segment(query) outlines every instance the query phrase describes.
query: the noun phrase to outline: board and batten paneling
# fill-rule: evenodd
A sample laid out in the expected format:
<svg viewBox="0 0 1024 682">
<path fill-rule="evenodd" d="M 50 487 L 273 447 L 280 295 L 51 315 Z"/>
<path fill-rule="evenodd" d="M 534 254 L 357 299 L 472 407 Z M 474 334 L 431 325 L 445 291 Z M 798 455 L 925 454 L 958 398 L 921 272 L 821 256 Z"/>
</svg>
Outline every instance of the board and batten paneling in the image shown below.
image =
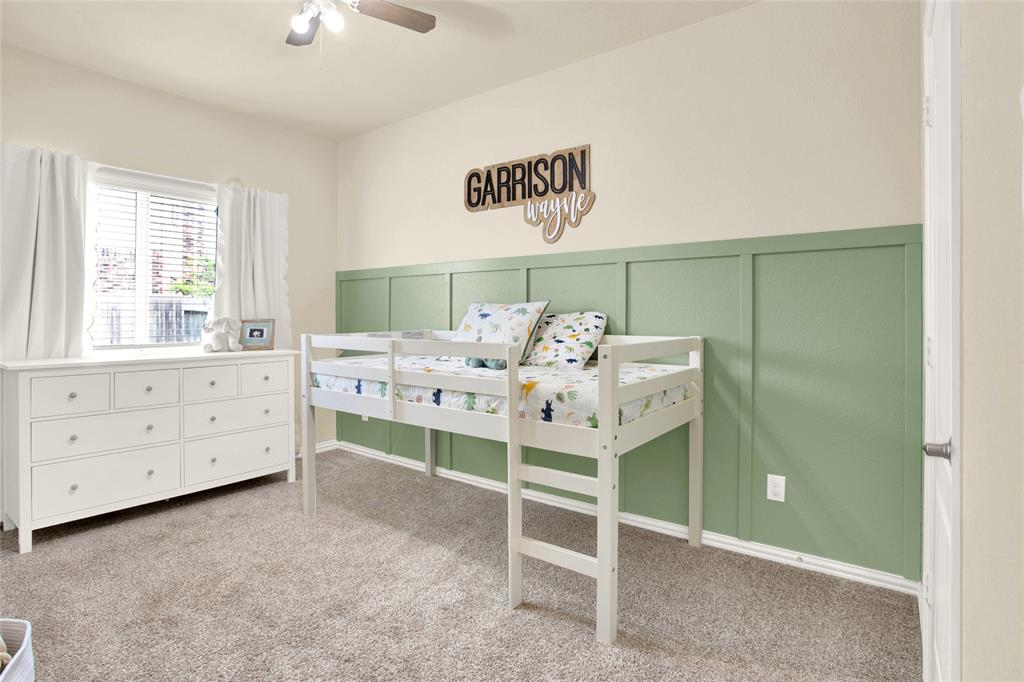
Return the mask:
<svg viewBox="0 0 1024 682">
<path fill-rule="evenodd" d="M 390 280 L 385 278 L 349 281 L 338 281 L 336 294 L 337 332 L 353 332 L 386 329 L 389 325 L 388 307 L 384 302 L 390 299 Z M 350 437 L 367 446 L 375 449 L 386 450 L 390 448 L 387 422 L 376 420 L 364 421 L 357 415 L 337 412 L 338 432 L 344 431 Z M 373 305 L 366 304 L 373 301 Z"/>
<path fill-rule="evenodd" d="M 705 414 L 705 529 L 726 535 L 919 579 L 921 535 L 921 228 L 916 225 L 844 231 L 338 272 L 337 279 L 338 331 L 454 327 L 471 301 L 551 300 L 550 312 L 597 310 L 607 313 L 612 333 L 703 336 L 706 341 Z M 687 426 L 638 448 L 622 460 L 620 506 L 623 511 L 679 524 L 687 523 Z M 506 478 L 505 444 L 439 432 L 437 436 L 437 465 L 500 481 Z M 339 414 L 338 439 L 414 459 L 423 459 L 422 429 Z M 593 474 L 592 460 L 529 448 L 524 455 L 528 462 Z M 766 474 L 786 476 L 786 502 L 766 500 Z"/>
<path fill-rule="evenodd" d="M 390 302 L 388 308 L 389 322 L 388 329 L 412 329 L 447 328 L 449 316 L 449 275 L 441 274 L 390 278 Z M 424 429 L 418 427 L 389 422 L 389 453 L 416 459 L 423 460 Z"/>
<path fill-rule="evenodd" d="M 739 441 L 739 381 L 742 341 L 741 256 L 631 262 L 628 267 L 627 326 L 631 335 L 676 335 L 680 329 L 700 329 L 699 335 L 705 337 L 705 451 L 715 456 L 705 457 L 704 472 L 706 492 L 704 505 L 705 527 L 736 536 L 738 508 L 735 491 L 727 497 L 714 492 L 735 489 L 739 480 L 738 463 Z M 687 518 L 686 495 L 678 496 L 674 488 L 678 483 L 688 487 L 688 460 L 680 455 L 689 449 L 686 428 L 668 434 L 622 460 L 621 483 L 627 508 L 632 512 L 666 520 Z"/>
</svg>

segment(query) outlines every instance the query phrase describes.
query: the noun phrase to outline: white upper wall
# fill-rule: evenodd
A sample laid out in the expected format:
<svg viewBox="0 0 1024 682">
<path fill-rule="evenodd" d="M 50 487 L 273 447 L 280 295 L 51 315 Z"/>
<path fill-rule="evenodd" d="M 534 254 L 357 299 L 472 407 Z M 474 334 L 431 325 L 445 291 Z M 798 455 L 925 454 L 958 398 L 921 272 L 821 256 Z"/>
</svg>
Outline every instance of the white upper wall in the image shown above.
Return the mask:
<svg viewBox="0 0 1024 682">
<path fill-rule="evenodd" d="M 1021 192 L 1022 150 L 1021 88 L 1024 84 L 1024 4 L 1017 2 L 967 2 L 962 9 L 963 183 L 961 262 L 961 493 L 963 680 L 1024 680 L 1024 419 L 1024 221 Z"/>
<path fill-rule="evenodd" d="M 340 153 L 338 267 L 344 269 L 668 243 L 915 223 L 921 222 L 920 69 L 920 7 L 915 3 L 764 2 L 590 58 L 437 109 L 343 142 Z M 586 143 L 592 144 L 592 168 L 596 205 L 577 230 L 569 230 L 556 245 L 544 244 L 539 230 L 524 223 L 520 207 L 469 214 L 462 205 L 463 178 L 468 169 Z"/>
<path fill-rule="evenodd" d="M 98 163 L 218 184 L 237 177 L 243 184 L 289 195 L 289 282 L 296 341 L 300 332 L 334 330 L 333 308 L 322 304 L 333 297 L 333 253 L 336 248 L 336 185 L 337 143 L 270 123 L 121 81 L 6 46 L 2 53 L 2 131 L 3 141 L 71 153 Z"/>
<path fill-rule="evenodd" d="M 7 142 L 71 153 L 98 163 L 218 184 L 237 177 L 245 184 L 289 195 L 289 285 L 295 344 L 302 332 L 334 330 L 334 281 L 336 238 L 337 143 L 259 119 L 173 96 L 7 47 L 2 50 L 2 139 Z M 321 438 L 333 438 L 333 418 L 321 420 Z"/>
</svg>

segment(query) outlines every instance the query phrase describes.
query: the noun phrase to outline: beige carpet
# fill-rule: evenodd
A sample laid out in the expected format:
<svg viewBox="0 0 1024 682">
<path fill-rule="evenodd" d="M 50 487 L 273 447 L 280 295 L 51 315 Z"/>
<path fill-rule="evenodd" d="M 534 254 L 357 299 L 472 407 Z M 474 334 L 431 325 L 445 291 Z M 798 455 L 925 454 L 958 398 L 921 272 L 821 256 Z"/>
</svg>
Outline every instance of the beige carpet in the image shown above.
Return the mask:
<svg viewBox="0 0 1024 682">
<path fill-rule="evenodd" d="M 319 516 L 313 521 L 300 514 L 301 487 L 274 477 L 36 532 L 34 553 L 16 555 L 16 532 L 3 533 L 0 613 L 33 621 L 39 680 L 112 680 L 593 679 L 920 679 L 918 617 L 914 598 L 711 548 L 691 549 L 681 540 L 622 526 L 620 545 L 620 637 L 612 648 L 594 641 L 595 584 L 590 579 L 526 558 L 524 573 L 526 605 L 512 612 L 506 609 L 505 501 L 503 495 L 348 454 L 321 456 Z M 594 518 L 527 502 L 525 528 L 529 535 L 593 553 Z"/>
</svg>

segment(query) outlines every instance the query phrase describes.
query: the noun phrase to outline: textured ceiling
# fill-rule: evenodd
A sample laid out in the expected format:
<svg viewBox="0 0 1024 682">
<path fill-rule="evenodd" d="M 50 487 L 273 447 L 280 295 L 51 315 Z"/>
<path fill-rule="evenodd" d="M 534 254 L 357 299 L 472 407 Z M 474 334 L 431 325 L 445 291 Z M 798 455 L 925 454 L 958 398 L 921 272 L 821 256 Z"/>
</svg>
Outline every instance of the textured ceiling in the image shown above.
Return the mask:
<svg viewBox="0 0 1024 682">
<path fill-rule="evenodd" d="M 408 6 L 437 15 L 437 29 L 422 35 L 344 9 L 347 26 L 341 34 L 326 34 L 326 40 L 302 49 L 284 45 L 290 18 L 301 5 L 301 1 L 89 1 L 5 0 L 2 4 L 3 43 L 135 83 L 215 105 L 283 120 L 315 133 L 341 138 L 390 123 L 474 94 L 750 4 L 730 1 L 658 1 L 408 2 Z"/>
</svg>

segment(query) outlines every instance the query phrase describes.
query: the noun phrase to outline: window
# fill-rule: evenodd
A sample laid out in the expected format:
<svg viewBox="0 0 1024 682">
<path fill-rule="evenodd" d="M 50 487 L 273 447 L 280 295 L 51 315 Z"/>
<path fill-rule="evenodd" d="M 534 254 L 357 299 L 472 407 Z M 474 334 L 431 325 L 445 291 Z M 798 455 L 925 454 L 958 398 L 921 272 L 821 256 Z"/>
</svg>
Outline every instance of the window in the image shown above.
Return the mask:
<svg viewBox="0 0 1024 682">
<path fill-rule="evenodd" d="M 213 188 L 205 185 L 105 168 L 97 172 L 90 196 L 90 239 L 95 255 L 92 288 L 92 320 L 88 330 L 95 348 L 105 347 L 197 343 L 211 303 L 215 284 L 217 232 L 217 204 Z"/>
</svg>

